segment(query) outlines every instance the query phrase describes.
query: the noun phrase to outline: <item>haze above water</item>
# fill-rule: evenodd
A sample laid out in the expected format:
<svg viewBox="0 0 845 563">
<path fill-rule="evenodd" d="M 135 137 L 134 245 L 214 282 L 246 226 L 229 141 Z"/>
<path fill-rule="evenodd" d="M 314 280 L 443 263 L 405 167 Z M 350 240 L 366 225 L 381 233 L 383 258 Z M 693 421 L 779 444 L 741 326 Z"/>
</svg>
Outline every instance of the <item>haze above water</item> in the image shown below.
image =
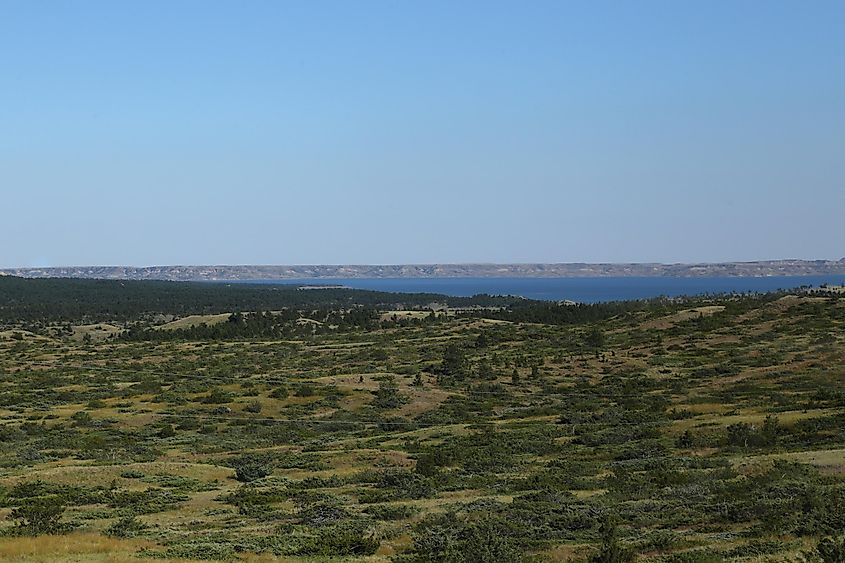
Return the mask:
<svg viewBox="0 0 845 563">
<path fill-rule="evenodd" d="M 517 295 L 532 299 L 545 300 L 568 300 L 586 303 L 620 300 L 630 300 L 666 296 L 698 295 L 711 293 L 752 292 L 765 292 L 802 286 L 845 285 L 845 275 L 823 276 L 721 277 L 682 278 L 666 277 L 610 277 L 588 278 L 379 278 L 365 279 L 357 278 L 331 279 L 261 280 L 250 283 L 275 284 L 308 283 L 318 285 L 342 285 L 350 288 L 394 292 L 425 293 L 436 293 L 454 296 L 470 296 L 478 294 Z"/>
</svg>

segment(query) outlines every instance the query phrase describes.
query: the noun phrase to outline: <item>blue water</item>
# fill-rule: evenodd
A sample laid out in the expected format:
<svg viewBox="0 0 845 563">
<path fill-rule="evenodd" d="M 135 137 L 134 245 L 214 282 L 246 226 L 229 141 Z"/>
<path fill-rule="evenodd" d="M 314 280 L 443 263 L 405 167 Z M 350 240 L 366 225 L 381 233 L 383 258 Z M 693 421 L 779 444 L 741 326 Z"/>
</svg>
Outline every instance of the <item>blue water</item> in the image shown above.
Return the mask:
<svg viewBox="0 0 845 563">
<path fill-rule="evenodd" d="M 825 283 L 832 285 L 845 285 L 845 275 L 823 276 L 721 277 L 681 278 L 677 277 L 605 277 L 583 278 L 415 278 L 331 279 L 263 280 L 250 283 L 292 284 L 296 283 L 341 285 L 352 288 L 393 292 L 436 293 L 454 296 L 470 296 L 483 293 L 495 295 L 517 295 L 532 299 L 545 300 L 568 300 L 586 303 L 620 300 L 627 300 L 666 296 L 698 295 L 712 293 L 728 293 L 765 292 L 802 286 L 818 286 Z"/>
</svg>

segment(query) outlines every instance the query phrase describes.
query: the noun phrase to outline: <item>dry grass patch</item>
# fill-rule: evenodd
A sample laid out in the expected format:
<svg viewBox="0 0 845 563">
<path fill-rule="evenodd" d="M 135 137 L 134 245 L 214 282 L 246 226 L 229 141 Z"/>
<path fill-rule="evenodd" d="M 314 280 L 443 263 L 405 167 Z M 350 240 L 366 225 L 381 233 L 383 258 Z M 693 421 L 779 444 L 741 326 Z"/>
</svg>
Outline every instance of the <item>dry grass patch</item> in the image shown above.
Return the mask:
<svg viewBox="0 0 845 563">
<path fill-rule="evenodd" d="M 227 322 L 232 313 L 221 313 L 223 314 L 205 315 L 191 315 L 166 323 L 154 328 L 158 330 L 172 330 L 192 328 L 203 324 L 210 326 Z"/>
<path fill-rule="evenodd" d="M 101 341 L 118 334 L 124 331 L 120 327 L 106 323 L 98 323 L 96 324 L 80 325 L 72 327 L 73 333 L 71 338 L 76 341 L 81 341 L 87 336 L 93 341 Z"/>
<path fill-rule="evenodd" d="M 808 464 L 816 466 L 823 472 L 828 473 L 841 474 L 845 474 L 845 449 L 833 449 L 829 450 L 815 450 L 799 452 L 780 453 L 751 456 L 745 455 L 732 459 L 732 463 L 740 467 L 745 467 L 771 463 L 777 460 L 783 460 Z"/>
<path fill-rule="evenodd" d="M 640 328 L 649 330 L 654 329 L 661 330 L 671 328 L 681 322 L 704 316 L 710 316 L 724 310 L 726 306 L 717 305 L 712 306 L 703 306 L 685 310 L 645 322 L 640 325 Z"/>
<path fill-rule="evenodd" d="M 117 539 L 89 533 L 72 533 L 67 535 L 0 538 L 0 560 L 12 562 L 44 562 L 48 561 L 63 562 L 89 562 L 101 561 L 105 562 L 138 561 L 136 554 L 141 548 L 154 546 L 152 542 L 141 540 L 131 540 Z"/>
</svg>

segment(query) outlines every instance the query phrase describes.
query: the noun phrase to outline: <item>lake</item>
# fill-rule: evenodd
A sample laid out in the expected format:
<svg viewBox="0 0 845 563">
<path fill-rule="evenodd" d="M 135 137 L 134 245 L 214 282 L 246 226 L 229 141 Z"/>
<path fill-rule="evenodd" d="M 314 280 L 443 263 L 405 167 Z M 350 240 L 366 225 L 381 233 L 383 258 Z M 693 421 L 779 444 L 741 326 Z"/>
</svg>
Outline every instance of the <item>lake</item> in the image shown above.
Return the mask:
<svg viewBox="0 0 845 563">
<path fill-rule="evenodd" d="M 532 299 L 545 300 L 568 300 L 586 303 L 649 298 L 663 296 L 687 296 L 714 293 L 730 293 L 765 292 L 802 286 L 845 285 L 845 275 L 821 276 L 722 277 L 603 277 L 581 278 L 369 278 L 265 280 L 250 281 L 249 283 L 274 284 L 291 284 L 296 283 L 341 285 L 352 288 L 393 292 L 420 293 L 436 293 L 454 296 L 470 296 L 483 293 L 497 295 L 517 295 Z"/>
</svg>

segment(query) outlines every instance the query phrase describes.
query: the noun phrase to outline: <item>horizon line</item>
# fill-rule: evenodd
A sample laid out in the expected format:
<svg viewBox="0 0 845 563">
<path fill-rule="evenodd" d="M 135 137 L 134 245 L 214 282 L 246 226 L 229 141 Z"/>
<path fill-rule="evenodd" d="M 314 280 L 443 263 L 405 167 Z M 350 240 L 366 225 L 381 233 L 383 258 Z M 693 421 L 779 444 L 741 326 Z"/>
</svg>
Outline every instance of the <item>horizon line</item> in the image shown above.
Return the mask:
<svg viewBox="0 0 845 563">
<path fill-rule="evenodd" d="M 786 262 L 825 263 L 836 263 L 845 262 L 845 256 L 839 259 L 784 258 L 745 260 L 659 262 L 661 261 L 626 262 L 622 261 L 588 262 L 583 261 L 561 262 L 528 261 L 524 262 L 415 262 L 393 263 L 245 263 L 192 263 L 157 264 L 145 265 L 111 264 L 81 264 L 38 266 L 16 266 L 0 267 L 0 271 L 23 270 L 78 269 L 87 268 L 116 268 L 139 269 L 168 268 L 240 268 L 244 267 L 263 268 L 274 268 L 287 267 L 291 268 L 314 267 L 436 267 L 451 266 L 570 266 L 577 265 L 600 266 L 627 266 L 631 265 L 648 266 L 703 266 L 745 264 L 760 264 Z"/>
</svg>

